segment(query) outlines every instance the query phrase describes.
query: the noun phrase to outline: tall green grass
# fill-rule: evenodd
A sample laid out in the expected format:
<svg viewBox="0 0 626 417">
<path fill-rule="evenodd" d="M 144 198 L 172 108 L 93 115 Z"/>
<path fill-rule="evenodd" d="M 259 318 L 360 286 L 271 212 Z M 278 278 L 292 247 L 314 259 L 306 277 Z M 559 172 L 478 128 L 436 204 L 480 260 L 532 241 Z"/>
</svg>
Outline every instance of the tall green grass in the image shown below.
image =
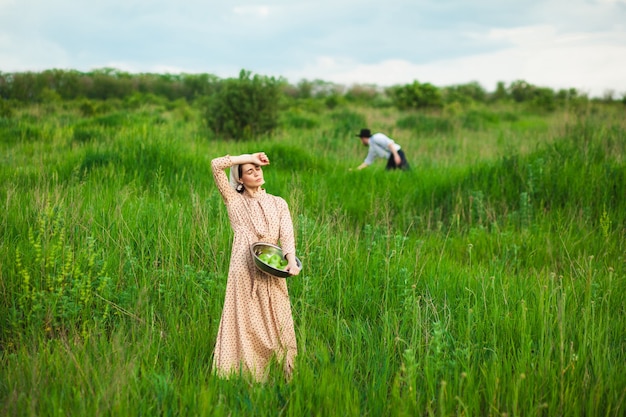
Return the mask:
<svg viewBox="0 0 626 417">
<path fill-rule="evenodd" d="M 528 115 L 507 109 L 422 117 L 382 110 L 355 108 L 293 115 L 276 135 L 249 143 L 207 140 L 194 117 L 159 107 L 86 117 L 69 105 L 55 112 L 33 106 L 2 120 L 0 191 L 3 213 L 0 220 L 0 412 L 5 415 L 481 415 L 623 415 L 626 384 L 622 369 L 626 351 L 625 289 L 626 131 L 622 110 L 601 107 L 583 114 Z M 222 307 L 232 236 L 224 206 L 213 183 L 208 161 L 215 156 L 265 150 L 273 163 L 265 169 L 267 191 L 283 196 L 290 204 L 304 270 L 288 281 L 299 346 L 296 372 L 290 383 L 282 379 L 280 368 L 273 369 L 268 384 L 218 380 L 211 373 L 211 356 Z M 382 162 L 360 172 L 348 171 L 363 160 L 366 150 L 353 135 L 363 126 L 390 133 L 403 147 L 413 168 L 410 172 L 385 172 Z"/>
</svg>

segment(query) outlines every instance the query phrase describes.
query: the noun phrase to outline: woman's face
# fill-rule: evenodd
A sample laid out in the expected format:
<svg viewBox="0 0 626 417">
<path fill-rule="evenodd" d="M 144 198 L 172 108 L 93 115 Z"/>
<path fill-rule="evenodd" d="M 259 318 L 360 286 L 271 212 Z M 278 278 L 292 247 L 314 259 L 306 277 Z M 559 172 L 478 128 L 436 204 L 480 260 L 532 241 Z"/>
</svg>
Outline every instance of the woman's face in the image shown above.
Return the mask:
<svg viewBox="0 0 626 417">
<path fill-rule="evenodd" d="M 262 167 L 252 164 L 245 164 L 241 166 L 241 176 L 240 180 L 246 188 L 251 188 L 253 189 L 262 186 L 265 182 L 264 180 Z"/>
</svg>

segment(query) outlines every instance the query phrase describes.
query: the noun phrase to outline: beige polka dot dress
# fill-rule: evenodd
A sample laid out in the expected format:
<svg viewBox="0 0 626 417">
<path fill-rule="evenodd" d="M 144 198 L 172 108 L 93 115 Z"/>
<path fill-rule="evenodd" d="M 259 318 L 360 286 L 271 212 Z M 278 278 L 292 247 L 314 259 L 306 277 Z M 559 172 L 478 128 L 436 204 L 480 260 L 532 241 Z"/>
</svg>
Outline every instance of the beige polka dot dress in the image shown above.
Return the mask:
<svg viewBox="0 0 626 417">
<path fill-rule="evenodd" d="M 285 253 L 295 253 L 295 241 L 291 216 L 285 199 L 266 193 L 262 188 L 254 197 L 245 191 L 241 194 L 232 189 L 224 170 L 233 165 L 229 155 L 212 160 L 213 177 L 225 202 L 234 236 L 223 309 L 214 352 L 213 367 L 218 375 L 226 377 L 237 374 L 251 375 L 256 381 L 263 381 L 267 376 L 267 366 L 273 357 L 284 363 L 286 375 L 291 375 L 297 350 L 295 333 L 286 279 L 273 277 L 258 270 L 255 266 L 250 250 L 250 244 L 261 241 L 280 245 Z"/>
</svg>

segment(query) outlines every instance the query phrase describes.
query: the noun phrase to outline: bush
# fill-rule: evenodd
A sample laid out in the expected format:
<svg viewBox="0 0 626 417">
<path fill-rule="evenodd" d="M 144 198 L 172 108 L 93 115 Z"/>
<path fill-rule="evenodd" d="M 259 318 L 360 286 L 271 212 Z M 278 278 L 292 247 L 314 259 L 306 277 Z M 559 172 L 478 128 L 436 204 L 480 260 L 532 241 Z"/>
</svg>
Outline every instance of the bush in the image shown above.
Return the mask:
<svg viewBox="0 0 626 417">
<path fill-rule="evenodd" d="M 345 100 L 344 97 L 338 94 L 334 93 L 333 93 L 328 96 L 324 99 L 325 104 L 328 109 L 332 110 L 344 104 Z"/>
<path fill-rule="evenodd" d="M 80 111 L 83 116 L 88 117 L 95 115 L 97 111 L 97 107 L 95 103 L 91 100 L 85 99 L 80 103 L 79 108 Z"/>
<path fill-rule="evenodd" d="M 414 83 L 408 85 L 391 87 L 388 92 L 395 106 L 401 110 L 432 108 L 441 108 L 443 105 L 443 101 L 441 91 L 436 87 L 429 83 L 420 83 L 417 81 L 412 82 Z"/>
<path fill-rule="evenodd" d="M 487 94 L 484 88 L 477 82 L 473 82 L 465 84 L 457 85 L 444 88 L 443 93 L 444 99 L 446 103 L 452 103 L 457 102 L 463 104 L 469 104 L 473 102 L 485 102 L 486 100 Z"/>
<path fill-rule="evenodd" d="M 253 138 L 262 134 L 271 133 L 278 126 L 278 113 L 281 88 L 281 82 L 272 77 L 251 76 L 250 72 L 242 70 L 239 77 L 223 80 L 218 84 L 216 93 L 206 99 L 203 103 L 205 120 L 210 130 L 217 135 L 239 140 Z"/>
<path fill-rule="evenodd" d="M 538 87 L 521 80 L 519 80 L 512 83 L 509 88 L 510 95 L 517 103 L 525 103 L 529 111 L 550 112 L 556 110 L 556 100 L 558 97 L 551 88 L 543 87 Z"/>
<path fill-rule="evenodd" d="M 374 85 L 358 85 L 354 85 L 346 92 L 345 97 L 349 102 L 358 103 L 367 103 L 371 102 L 377 98 L 381 94 L 378 88 Z"/>
<path fill-rule="evenodd" d="M 151 93 L 135 93 L 125 99 L 126 104 L 129 108 L 136 109 L 145 106 L 155 105 L 157 106 L 166 105 L 167 101 L 164 97 Z"/>
</svg>

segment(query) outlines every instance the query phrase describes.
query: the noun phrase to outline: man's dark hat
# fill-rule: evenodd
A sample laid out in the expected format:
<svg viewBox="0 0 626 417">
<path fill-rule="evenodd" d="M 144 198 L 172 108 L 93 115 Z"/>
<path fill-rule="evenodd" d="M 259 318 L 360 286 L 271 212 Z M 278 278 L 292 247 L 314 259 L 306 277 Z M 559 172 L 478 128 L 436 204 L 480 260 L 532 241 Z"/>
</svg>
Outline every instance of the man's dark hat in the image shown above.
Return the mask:
<svg viewBox="0 0 626 417">
<path fill-rule="evenodd" d="M 361 129 L 360 133 L 356 135 L 358 137 L 363 138 L 361 137 L 366 137 L 368 138 L 372 136 L 371 133 L 372 132 L 368 129 Z"/>
</svg>

